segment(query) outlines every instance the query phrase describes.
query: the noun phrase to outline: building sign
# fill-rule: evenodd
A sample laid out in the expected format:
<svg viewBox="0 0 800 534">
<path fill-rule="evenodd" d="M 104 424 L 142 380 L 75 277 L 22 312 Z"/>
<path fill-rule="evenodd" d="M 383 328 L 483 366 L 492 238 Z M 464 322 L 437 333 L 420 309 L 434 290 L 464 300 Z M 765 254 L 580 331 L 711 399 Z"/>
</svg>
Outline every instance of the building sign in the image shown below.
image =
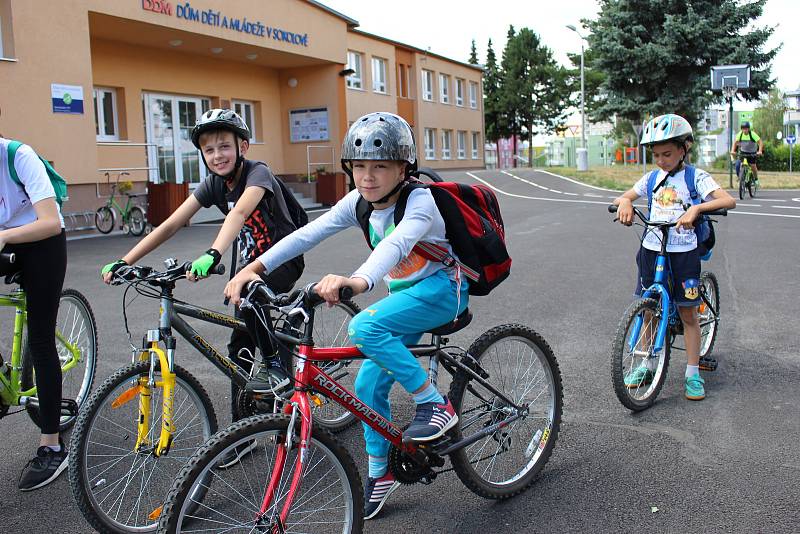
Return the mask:
<svg viewBox="0 0 800 534">
<path fill-rule="evenodd" d="M 189 2 L 177 2 L 173 10 L 172 4 L 166 0 L 142 0 L 142 10 L 154 12 L 170 16 L 174 13 L 176 18 L 199 23 L 228 30 L 300 46 L 308 47 L 309 38 L 307 33 L 300 33 L 289 31 L 283 28 L 276 28 L 265 24 L 259 20 L 252 20 L 247 17 L 239 17 L 214 9 L 205 9 L 193 7 Z"/>
<path fill-rule="evenodd" d="M 51 84 L 51 93 L 52 109 L 54 113 L 62 113 L 81 114 L 84 112 L 83 103 L 83 87 L 70 85 L 58 84 Z"/>
<path fill-rule="evenodd" d="M 328 112 L 327 108 L 315 108 L 313 109 L 306 109 L 290 110 L 289 114 L 290 122 L 290 139 L 292 143 L 302 142 L 325 141 L 329 140 L 328 123 Z"/>
</svg>

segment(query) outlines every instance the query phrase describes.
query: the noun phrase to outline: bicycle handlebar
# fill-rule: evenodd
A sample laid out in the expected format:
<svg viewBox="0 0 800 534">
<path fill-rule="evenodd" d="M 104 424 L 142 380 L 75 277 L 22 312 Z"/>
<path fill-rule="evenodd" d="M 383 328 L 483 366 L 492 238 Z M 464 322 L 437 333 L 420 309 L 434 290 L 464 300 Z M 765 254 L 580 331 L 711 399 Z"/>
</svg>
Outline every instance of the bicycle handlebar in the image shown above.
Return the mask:
<svg viewBox="0 0 800 534">
<path fill-rule="evenodd" d="M 242 296 L 249 298 L 250 295 L 257 294 L 269 304 L 278 307 L 286 306 L 301 300 L 311 308 L 326 301 L 315 292 L 316 283 L 313 283 L 288 293 L 276 294 L 262 281 L 258 280 L 253 280 L 242 290 Z M 348 286 L 340 288 L 339 293 L 340 300 L 350 300 L 353 296 L 353 290 Z"/>
<path fill-rule="evenodd" d="M 136 279 L 148 282 L 154 285 L 159 285 L 185 277 L 186 273 L 191 270 L 192 262 L 188 261 L 178 264 L 162 272 L 155 271 L 152 267 L 136 265 L 120 268 L 111 283 L 117 285 L 127 281 L 132 281 Z M 225 273 L 226 269 L 224 264 L 219 264 L 209 271 L 209 274 L 221 275 Z"/>
<path fill-rule="evenodd" d="M 634 206 L 634 211 L 644 224 L 651 226 L 675 226 L 676 223 L 655 223 L 651 222 L 645 217 L 643 212 L 638 208 Z M 728 212 L 729 211 L 725 208 L 715 210 L 702 212 L 703 215 L 714 216 L 727 216 Z M 607 208 L 610 213 L 617 213 L 618 209 L 618 206 L 611 204 Z"/>
</svg>

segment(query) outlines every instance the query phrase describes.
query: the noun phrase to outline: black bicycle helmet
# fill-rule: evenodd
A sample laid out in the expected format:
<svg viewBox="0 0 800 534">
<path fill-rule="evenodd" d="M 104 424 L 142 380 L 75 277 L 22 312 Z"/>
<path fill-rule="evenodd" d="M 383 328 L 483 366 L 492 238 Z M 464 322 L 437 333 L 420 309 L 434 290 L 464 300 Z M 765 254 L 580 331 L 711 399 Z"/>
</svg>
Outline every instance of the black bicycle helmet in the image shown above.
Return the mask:
<svg viewBox="0 0 800 534">
<path fill-rule="evenodd" d="M 209 168 L 204 155 L 199 144 L 199 138 L 203 133 L 214 130 L 224 130 L 231 131 L 234 135 L 243 140 L 249 141 L 250 137 L 250 131 L 247 125 L 241 117 L 232 110 L 215 108 L 204 112 L 198 120 L 192 130 L 191 135 L 192 142 L 197 149 L 200 150 L 202 160 L 206 167 Z M 232 171 L 226 175 L 221 177 L 227 182 L 231 182 L 244 162 L 244 158 L 240 153 L 238 141 L 236 144 L 236 162 Z"/>
</svg>

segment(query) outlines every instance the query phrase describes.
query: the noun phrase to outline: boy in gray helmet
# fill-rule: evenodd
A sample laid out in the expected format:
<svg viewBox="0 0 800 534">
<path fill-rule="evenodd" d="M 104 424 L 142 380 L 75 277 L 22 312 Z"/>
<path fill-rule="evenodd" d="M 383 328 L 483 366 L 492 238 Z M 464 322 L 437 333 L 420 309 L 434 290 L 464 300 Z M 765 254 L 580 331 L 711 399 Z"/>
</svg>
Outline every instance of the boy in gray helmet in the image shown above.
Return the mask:
<svg viewBox="0 0 800 534">
<path fill-rule="evenodd" d="M 316 292 L 330 304 L 338 302 L 340 288 L 348 286 L 357 294 L 372 290 L 382 277 L 389 288 L 389 295 L 355 316 L 349 324 L 349 336 L 368 359 L 363 363 L 355 384 L 356 395 L 390 421 L 389 391 L 396 380 L 413 397 L 417 405 L 415 418 L 404 433 L 404 439 L 416 442 L 428 442 L 440 437 L 458 422 L 452 405 L 429 380 L 425 370 L 405 345 L 418 343 L 422 333 L 451 321 L 468 306 L 468 285 L 456 268 L 423 258 L 412 249 L 417 242 L 423 241 L 441 246 L 455 256 L 445 236 L 445 224 L 430 192 L 422 187 L 410 191 L 403 219 L 395 225 L 393 217 L 395 205 L 417 164 L 413 131 L 405 120 L 391 113 L 378 112 L 365 115 L 353 123 L 344 139 L 341 158 L 343 169 L 354 181 L 356 190 L 350 192 L 328 212 L 285 238 L 234 277 L 225 288 L 225 295 L 238 302 L 243 287 L 265 272 L 269 273 L 290 259 L 309 250 L 326 238 L 349 227 L 362 228 L 356 210 L 360 199 L 370 204 L 368 235 L 374 249 L 365 262 L 348 277 L 329 273 L 316 284 Z M 367 425 L 363 427 L 369 461 L 369 474 L 365 489 L 365 519 L 374 518 L 399 484 L 388 469 L 389 443 Z"/>
</svg>

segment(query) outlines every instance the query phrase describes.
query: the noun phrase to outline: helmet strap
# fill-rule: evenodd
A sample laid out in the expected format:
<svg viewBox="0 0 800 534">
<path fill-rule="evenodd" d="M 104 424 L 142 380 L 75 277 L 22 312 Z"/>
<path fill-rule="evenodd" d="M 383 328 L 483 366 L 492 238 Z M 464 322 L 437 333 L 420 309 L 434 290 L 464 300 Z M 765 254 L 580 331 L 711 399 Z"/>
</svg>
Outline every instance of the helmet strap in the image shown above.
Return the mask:
<svg viewBox="0 0 800 534">
<path fill-rule="evenodd" d="M 377 204 L 383 204 L 387 202 L 390 198 L 402 189 L 406 182 L 405 178 L 397 184 L 388 194 L 374 202 L 371 202 L 372 205 Z"/>
</svg>

